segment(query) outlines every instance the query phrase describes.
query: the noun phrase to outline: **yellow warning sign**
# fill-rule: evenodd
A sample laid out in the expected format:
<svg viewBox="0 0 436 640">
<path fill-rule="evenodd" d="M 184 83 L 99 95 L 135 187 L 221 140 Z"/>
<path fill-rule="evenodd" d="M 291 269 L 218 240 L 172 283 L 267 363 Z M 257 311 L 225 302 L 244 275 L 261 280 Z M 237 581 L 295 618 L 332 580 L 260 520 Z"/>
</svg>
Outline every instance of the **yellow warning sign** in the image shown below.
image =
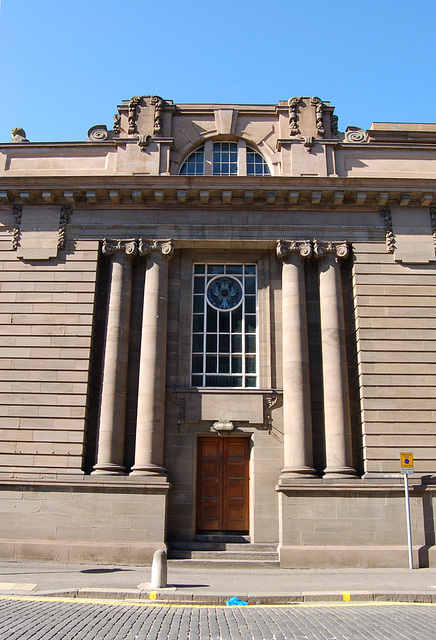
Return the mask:
<svg viewBox="0 0 436 640">
<path fill-rule="evenodd" d="M 413 468 L 413 454 L 411 453 L 400 453 L 401 465 L 401 469 Z"/>
</svg>

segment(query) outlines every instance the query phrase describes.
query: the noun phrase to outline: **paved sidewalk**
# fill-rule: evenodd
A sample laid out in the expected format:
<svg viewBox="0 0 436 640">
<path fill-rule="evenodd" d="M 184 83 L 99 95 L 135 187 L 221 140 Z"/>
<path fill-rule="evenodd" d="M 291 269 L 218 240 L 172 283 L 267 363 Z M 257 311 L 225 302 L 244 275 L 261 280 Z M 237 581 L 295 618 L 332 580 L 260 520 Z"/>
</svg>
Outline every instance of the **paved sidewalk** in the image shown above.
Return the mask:
<svg viewBox="0 0 436 640">
<path fill-rule="evenodd" d="M 171 560 L 168 567 L 168 588 L 153 592 L 149 586 L 151 567 L 93 565 L 89 564 L 65 565 L 51 563 L 9 562 L 0 562 L 0 596 L 13 595 L 50 595 L 76 598 L 153 600 L 166 602 L 218 604 L 224 604 L 230 597 L 235 596 L 252 604 L 266 604 L 295 602 L 374 601 L 436 602 L 436 569 L 313 569 L 301 570 L 262 568 L 252 570 L 242 569 L 188 568 L 175 566 Z"/>
</svg>

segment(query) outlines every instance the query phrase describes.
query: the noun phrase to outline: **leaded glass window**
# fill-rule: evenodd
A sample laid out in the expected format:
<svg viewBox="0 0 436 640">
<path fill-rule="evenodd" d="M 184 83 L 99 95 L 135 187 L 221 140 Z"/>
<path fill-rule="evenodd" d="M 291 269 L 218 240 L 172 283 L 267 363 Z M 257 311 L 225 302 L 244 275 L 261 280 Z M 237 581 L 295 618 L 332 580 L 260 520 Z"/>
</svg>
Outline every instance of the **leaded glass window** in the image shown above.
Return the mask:
<svg viewBox="0 0 436 640">
<path fill-rule="evenodd" d="M 248 388 L 257 386 L 257 281 L 256 264 L 213 264 L 194 264 L 191 385 L 194 387 L 225 388 Z"/>
</svg>

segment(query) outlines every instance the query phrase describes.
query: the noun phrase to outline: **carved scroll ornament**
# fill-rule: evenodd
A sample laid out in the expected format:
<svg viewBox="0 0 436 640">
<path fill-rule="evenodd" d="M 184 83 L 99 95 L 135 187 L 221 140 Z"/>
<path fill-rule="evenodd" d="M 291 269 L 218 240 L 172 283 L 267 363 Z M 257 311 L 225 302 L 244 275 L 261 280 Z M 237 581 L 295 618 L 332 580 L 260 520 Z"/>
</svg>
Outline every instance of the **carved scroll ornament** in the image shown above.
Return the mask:
<svg viewBox="0 0 436 640">
<path fill-rule="evenodd" d="M 291 254 L 299 254 L 301 258 L 310 258 L 313 252 L 312 243 L 306 240 L 300 241 L 288 241 L 279 239 L 277 242 L 276 253 L 279 258 L 284 258 Z"/>
<path fill-rule="evenodd" d="M 128 134 L 132 134 L 135 133 L 136 123 L 137 110 L 137 106 L 141 100 L 145 96 L 135 96 L 131 98 L 129 103 L 128 118 Z"/>
<path fill-rule="evenodd" d="M 300 133 L 298 122 L 298 107 L 301 102 L 301 97 L 294 97 L 289 99 L 288 103 L 289 109 L 289 132 L 291 136 L 299 135 Z"/>
<path fill-rule="evenodd" d="M 66 240 L 66 228 L 69 220 L 69 216 L 70 216 L 72 212 L 72 208 L 71 204 L 64 204 L 61 208 L 59 229 L 58 234 L 58 249 L 64 249 Z"/>
<path fill-rule="evenodd" d="M 392 220 L 392 216 L 391 211 L 389 207 L 381 207 L 380 210 L 380 215 L 384 218 L 385 226 L 386 246 L 388 253 L 394 253 L 395 247 L 395 238 L 393 230 Z"/>
<path fill-rule="evenodd" d="M 162 257 L 168 259 L 172 257 L 174 249 L 173 242 L 170 240 L 155 240 L 153 241 L 141 239 L 139 241 L 138 252 L 140 256 L 145 256 L 150 254 L 154 252 L 161 253 Z"/>
<path fill-rule="evenodd" d="M 12 249 L 15 251 L 18 247 L 20 242 L 21 226 L 21 222 L 23 207 L 21 204 L 13 204 L 12 215 L 14 219 L 14 225 L 12 233 Z"/>
<path fill-rule="evenodd" d="M 349 255 L 349 245 L 346 241 L 336 242 L 326 241 L 328 242 L 321 242 L 315 239 L 313 242 L 314 255 L 319 258 L 325 257 L 329 255 L 334 255 L 336 261 L 339 261 L 339 259 L 346 259 Z"/>
<path fill-rule="evenodd" d="M 431 207 L 430 212 L 433 237 L 433 242 L 435 250 L 436 250 L 436 209 Z"/>
<path fill-rule="evenodd" d="M 102 251 L 104 255 L 112 255 L 119 252 L 125 252 L 127 256 L 132 256 L 136 255 L 137 251 L 137 242 L 135 239 L 117 240 L 104 238 L 106 239 L 103 240 Z"/>
<path fill-rule="evenodd" d="M 367 142 L 367 135 L 365 131 L 357 127 L 350 126 L 346 128 L 345 137 L 345 142 L 354 143 L 362 143 Z"/>
<path fill-rule="evenodd" d="M 119 134 L 121 131 L 121 115 L 118 113 L 113 116 L 113 131 L 115 134 Z"/>
<path fill-rule="evenodd" d="M 159 136 L 161 135 L 162 131 L 162 123 L 161 116 L 162 112 L 163 102 L 162 98 L 158 96 L 151 96 L 151 103 L 154 107 L 154 123 L 153 134 Z"/>
<path fill-rule="evenodd" d="M 315 107 L 315 111 L 316 127 L 317 136 L 322 137 L 325 135 L 323 120 L 323 104 L 321 100 L 317 97 L 312 97 L 310 101 L 311 105 Z"/>
</svg>

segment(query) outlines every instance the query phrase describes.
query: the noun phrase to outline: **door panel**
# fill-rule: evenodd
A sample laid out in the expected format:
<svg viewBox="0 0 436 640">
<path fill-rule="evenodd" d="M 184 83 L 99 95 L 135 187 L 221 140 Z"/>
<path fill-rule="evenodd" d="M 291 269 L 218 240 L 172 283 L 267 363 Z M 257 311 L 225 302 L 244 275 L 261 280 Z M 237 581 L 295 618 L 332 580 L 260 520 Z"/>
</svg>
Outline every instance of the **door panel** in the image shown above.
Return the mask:
<svg viewBox="0 0 436 640">
<path fill-rule="evenodd" d="M 197 529 L 215 531 L 248 531 L 248 486 L 249 438 L 217 437 L 199 437 L 198 446 L 197 487 Z"/>
</svg>

